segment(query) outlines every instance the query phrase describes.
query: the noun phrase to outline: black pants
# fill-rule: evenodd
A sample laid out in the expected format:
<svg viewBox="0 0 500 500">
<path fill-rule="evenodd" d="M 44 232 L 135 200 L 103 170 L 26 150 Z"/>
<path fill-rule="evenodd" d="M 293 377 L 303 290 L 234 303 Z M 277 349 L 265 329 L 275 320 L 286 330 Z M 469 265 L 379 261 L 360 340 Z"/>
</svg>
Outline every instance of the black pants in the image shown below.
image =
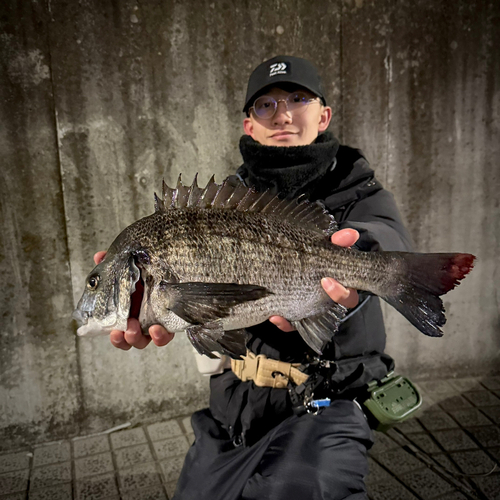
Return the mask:
<svg viewBox="0 0 500 500">
<path fill-rule="evenodd" d="M 187 455 L 176 490 L 174 500 L 262 500 L 268 498 L 275 500 L 301 500 L 305 498 L 313 500 L 338 500 L 342 499 L 359 500 L 367 498 L 364 479 L 368 473 L 367 450 L 373 443 L 372 433 L 362 412 L 356 404 L 348 400 L 336 400 L 317 415 L 292 416 L 285 420 L 252 446 L 235 447 L 225 432 L 212 417 L 209 410 L 203 410 L 194 414 L 192 420 L 196 440 Z"/>
</svg>

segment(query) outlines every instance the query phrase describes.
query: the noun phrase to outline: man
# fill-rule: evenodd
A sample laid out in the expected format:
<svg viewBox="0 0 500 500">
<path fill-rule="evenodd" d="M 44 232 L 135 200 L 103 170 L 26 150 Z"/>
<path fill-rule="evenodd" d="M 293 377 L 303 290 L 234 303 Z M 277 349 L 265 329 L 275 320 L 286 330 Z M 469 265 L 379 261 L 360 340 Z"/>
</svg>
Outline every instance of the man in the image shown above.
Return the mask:
<svg viewBox="0 0 500 500">
<path fill-rule="evenodd" d="M 307 402 L 297 389 L 298 383 L 289 383 L 287 388 L 276 388 L 273 382 L 256 385 L 256 373 L 249 374 L 250 380 L 243 381 L 241 374 L 250 366 L 250 362 L 233 363 L 232 370 L 223 367 L 211 379 L 210 408 L 194 413 L 192 422 L 196 440 L 187 455 L 175 497 L 180 500 L 199 499 L 323 499 L 366 498 L 364 479 L 367 473 L 366 449 L 372 445 L 372 434 L 361 408 L 354 400 L 370 380 L 383 378 L 393 366 L 391 358 L 384 354 L 385 332 L 378 299 L 346 288 L 331 278 L 321 281 L 324 289 L 332 299 L 352 309 L 334 338 L 324 349 L 321 361 L 307 346 L 284 317 L 273 317 L 267 322 L 248 329 L 251 336 L 247 344 L 249 356 L 264 355 L 262 363 L 271 363 L 275 360 L 307 366 L 308 381 L 320 379 L 316 376 L 329 360 L 327 380 L 308 387 L 310 397 L 327 396 L 332 402 L 316 414 L 306 412 Z M 246 115 L 243 124 L 245 134 L 239 142 L 244 162 L 232 180 L 261 190 L 270 188 L 292 198 L 305 193 L 311 200 L 320 200 L 335 217 L 342 229 L 333 235 L 332 242 L 342 246 L 355 246 L 361 250 L 411 250 L 410 239 L 402 224 L 392 196 L 379 184 L 360 151 L 341 145 L 327 130 L 332 117 L 331 108 L 327 106 L 319 75 L 311 62 L 296 57 L 278 56 L 259 65 L 250 76 L 244 108 Z M 158 325 L 151 326 L 150 337 L 141 334 L 137 319 L 130 319 L 126 332 L 113 331 L 110 336 L 112 344 L 121 349 L 143 348 L 152 340 L 157 346 L 166 345 L 174 336 Z M 95 256 L 97 262 L 103 257 L 100 253 Z"/>
</svg>

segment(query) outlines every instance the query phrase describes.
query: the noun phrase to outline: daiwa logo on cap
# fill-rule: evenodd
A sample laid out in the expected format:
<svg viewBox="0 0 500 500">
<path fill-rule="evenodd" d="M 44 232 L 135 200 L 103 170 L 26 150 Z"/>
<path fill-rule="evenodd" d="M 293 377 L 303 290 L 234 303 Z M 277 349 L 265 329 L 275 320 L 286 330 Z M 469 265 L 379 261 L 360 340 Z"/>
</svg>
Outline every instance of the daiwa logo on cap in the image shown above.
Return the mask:
<svg viewBox="0 0 500 500">
<path fill-rule="evenodd" d="M 287 74 L 288 70 L 287 72 L 288 67 L 287 63 L 282 62 L 280 63 L 276 63 L 271 65 L 270 67 L 270 71 L 269 76 L 271 77 L 280 74 Z"/>
</svg>

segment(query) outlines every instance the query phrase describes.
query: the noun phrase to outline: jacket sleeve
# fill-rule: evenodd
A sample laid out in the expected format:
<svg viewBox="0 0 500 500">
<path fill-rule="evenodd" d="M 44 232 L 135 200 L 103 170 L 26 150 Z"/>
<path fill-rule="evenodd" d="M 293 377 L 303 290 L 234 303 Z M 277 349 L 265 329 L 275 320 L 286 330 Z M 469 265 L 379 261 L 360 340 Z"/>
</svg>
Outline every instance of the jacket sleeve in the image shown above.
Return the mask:
<svg viewBox="0 0 500 500">
<path fill-rule="evenodd" d="M 367 251 L 413 251 L 412 239 L 404 225 L 392 194 L 384 189 L 373 177 L 367 184 L 373 188 L 364 196 L 349 205 L 341 216 L 339 225 L 340 229 L 351 228 L 358 230 L 360 237 L 355 246 L 360 250 Z"/>
</svg>

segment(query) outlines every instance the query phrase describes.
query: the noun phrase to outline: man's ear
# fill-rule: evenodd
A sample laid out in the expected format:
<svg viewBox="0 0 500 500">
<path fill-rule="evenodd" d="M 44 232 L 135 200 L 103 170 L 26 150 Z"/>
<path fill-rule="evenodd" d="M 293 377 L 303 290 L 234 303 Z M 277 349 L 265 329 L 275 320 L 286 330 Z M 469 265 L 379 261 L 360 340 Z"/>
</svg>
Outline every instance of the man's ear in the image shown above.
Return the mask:
<svg viewBox="0 0 500 500">
<path fill-rule="evenodd" d="M 253 124 L 251 118 L 248 117 L 243 120 L 243 126 L 245 134 L 251 136 L 253 139 Z"/>
<path fill-rule="evenodd" d="M 327 106 L 324 106 L 321 112 L 319 122 L 318 131 L 320 132 L 324 132 L 328 127 L 330 123 L 332 116 L 332 111 L 331 107 Z"/>
</svg>

